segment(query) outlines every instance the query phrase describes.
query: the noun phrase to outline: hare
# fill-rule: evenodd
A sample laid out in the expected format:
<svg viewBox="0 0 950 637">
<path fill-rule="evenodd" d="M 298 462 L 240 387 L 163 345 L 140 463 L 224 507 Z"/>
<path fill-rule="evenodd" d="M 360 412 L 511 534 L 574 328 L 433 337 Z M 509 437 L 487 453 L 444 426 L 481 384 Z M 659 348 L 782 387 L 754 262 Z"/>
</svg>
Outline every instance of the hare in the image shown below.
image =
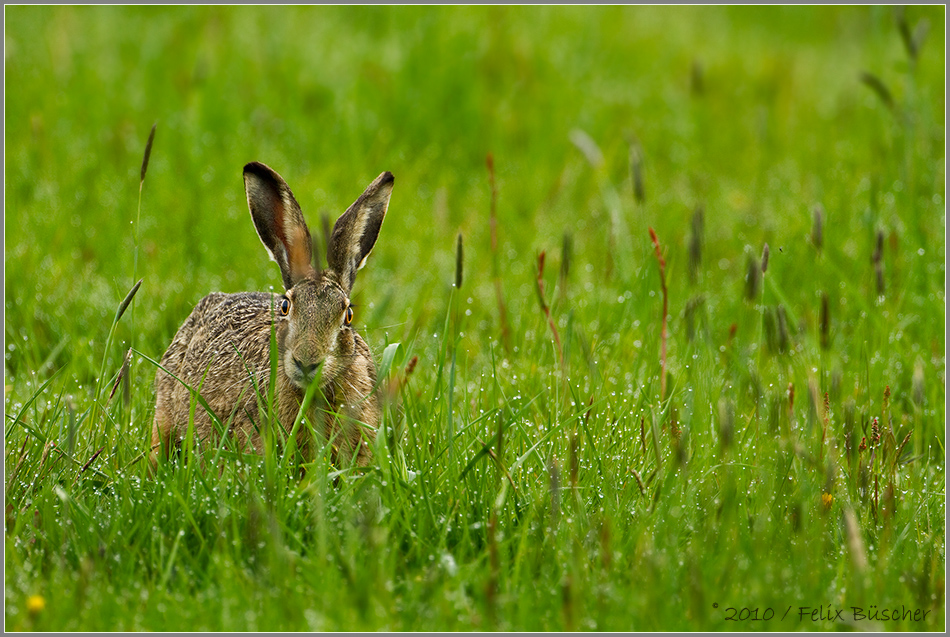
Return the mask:
<svg viewBox="0 0 950 637">
<path fill-rule="evenodd" d="M 185 321 L 163 357 L 156 375 L 156 408 L 153 428 L 151 466 L 180 444 L 187 431 L 192 412 L 197 440 L 215 443 L 223 432 L 234 439 L 240 449 L 262 453 L 264 429 L 272 420 L 266 414 L 271 382 L 276 382 L 274 408 L 284 436 L 290 433 L 309 385 L 319 376 L 319 384 L 305 416 L 316 431 L 332 444 L 334 461 L 346 467 L 352 460 L 361 467 L 369 462 L 380 410 L 375 390 L 376 371 L 368 346 L 352 327 L 353 311 L 349 297 L 357 273 L 374 247 L 388 206 L 394 179 L 388 171 L 378 176 L 336 222 L 328 243 L 328 269 L 318 273 L 312 265 L 312 239 L 298 204 L 284 180 L 268 166 L 257 162 L 246 164 L 243 173 L 248 206 L 260 239 L 280 269 L 285 293 L 212 293 L 202 299 Z M 306 459 L 314 458 L 306 427 L 300 426 L 298 444 Z M 199 392 L 221 424 L 216 424 L 200 401 L 193 400 L 189 387 Z M 271 378 L 272 335 L 277 345 L 276 379 Z"/>
</svg>

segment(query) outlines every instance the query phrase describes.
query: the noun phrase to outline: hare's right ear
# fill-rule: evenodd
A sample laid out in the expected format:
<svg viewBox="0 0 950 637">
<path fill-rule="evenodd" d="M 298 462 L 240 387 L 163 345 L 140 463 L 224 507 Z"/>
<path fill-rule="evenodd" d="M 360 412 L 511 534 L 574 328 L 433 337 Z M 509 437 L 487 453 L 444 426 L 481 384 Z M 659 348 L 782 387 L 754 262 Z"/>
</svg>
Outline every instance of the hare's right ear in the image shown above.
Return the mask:
<svg viewBox="0 0 950 637">
<path fill-rule="evenodd" d="M 336 222 L 329 241 L 327 259 L 329 268 L 336 273 L 342 286 L 349 293 L 353 285 L 357 272 L 364 264 L 375 244 L 388 207 L 394 181 L 393 175 L 389 172 L 384 172 L 378 176 Z"/>
<path fill-rule="evenodd" d="M 275 171 L 258 161 L 245 165 L 243 173 L 249 210 L 260 238 L 272 258 L 279 265 L 285 289 L 290 289 L 299 281 L 314 272 L 312 265 L 312 240 L 301 211 L 288 185 Z"/>
</svg>

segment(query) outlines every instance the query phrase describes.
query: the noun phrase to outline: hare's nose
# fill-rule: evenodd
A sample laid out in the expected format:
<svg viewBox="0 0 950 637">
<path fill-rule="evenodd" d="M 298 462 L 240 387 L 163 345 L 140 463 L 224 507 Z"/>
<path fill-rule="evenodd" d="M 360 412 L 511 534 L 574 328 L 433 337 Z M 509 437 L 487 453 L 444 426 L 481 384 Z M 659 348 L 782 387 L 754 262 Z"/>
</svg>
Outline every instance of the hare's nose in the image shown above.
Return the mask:
<svg viewBox="0 0 950 637">
<path fill-rule="evenodd" d="M 293 361 L 295 365 L 300 372 L 305 378 L 310 379 L 313 377 L 320 363 L 313 363 L 311 364 L 303 363 L 294 356 Z"/>
</svg>

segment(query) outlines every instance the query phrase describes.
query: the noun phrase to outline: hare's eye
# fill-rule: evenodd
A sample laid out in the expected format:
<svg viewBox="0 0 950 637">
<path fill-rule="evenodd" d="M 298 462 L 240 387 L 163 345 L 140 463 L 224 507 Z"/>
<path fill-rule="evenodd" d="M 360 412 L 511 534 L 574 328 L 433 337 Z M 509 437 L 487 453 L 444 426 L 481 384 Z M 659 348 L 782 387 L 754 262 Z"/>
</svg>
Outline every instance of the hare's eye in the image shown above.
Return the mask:
<svg viewBox="0 0 950 637">
<path fill-rule="evenodd" d="M 350 325 L 352 321 L 353 315 L 353 311 L 352 306 L 347 306 L 344 317 L 344 321 L 346 325 Z"/>
<path fill-rule="evenodd" d="M 280 302 L 279 309 L 281 316 L 286 316 L 289 314 L 290 306 L 290 301 L 287 297 L 283 297 Z"/>
</svg>

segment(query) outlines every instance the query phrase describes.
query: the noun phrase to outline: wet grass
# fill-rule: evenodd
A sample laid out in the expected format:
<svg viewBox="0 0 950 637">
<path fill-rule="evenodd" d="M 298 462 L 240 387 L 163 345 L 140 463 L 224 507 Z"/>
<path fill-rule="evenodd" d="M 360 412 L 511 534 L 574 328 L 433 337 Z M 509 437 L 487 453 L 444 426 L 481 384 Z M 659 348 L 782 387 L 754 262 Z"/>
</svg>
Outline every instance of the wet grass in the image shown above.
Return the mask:
<svg viewBox="0 0 950 637">
<path fill-rule="evenodd" d="M 5 370 L 5 623 L 7 630 L 779 630 L 851 628 L 937 630 L 945 626 L 945 251 L 944 8 L 831 8 L 137 8 L 11 7 L 6 9 Z M 229 456 L 215 470 L 188 462 L 145 477 L 156 361 L 196 302 L 209 291 L 265 290 L 281 282 L 249 223 L 239 170 L 249 160 L 265 161 L 289 180 L 317 239 L 322 213 L 339 214 L 381 170 L 393 170 L 397 184 L 379 243 L 355 285 L 356 323 L 378 358 L 392 353 L 392 396 L 370 471 L 339 473 L 321 458 L 300 478 L 267 459 Z M 147 175 L 141 159 L 156 121 Z"/>
</svg>

